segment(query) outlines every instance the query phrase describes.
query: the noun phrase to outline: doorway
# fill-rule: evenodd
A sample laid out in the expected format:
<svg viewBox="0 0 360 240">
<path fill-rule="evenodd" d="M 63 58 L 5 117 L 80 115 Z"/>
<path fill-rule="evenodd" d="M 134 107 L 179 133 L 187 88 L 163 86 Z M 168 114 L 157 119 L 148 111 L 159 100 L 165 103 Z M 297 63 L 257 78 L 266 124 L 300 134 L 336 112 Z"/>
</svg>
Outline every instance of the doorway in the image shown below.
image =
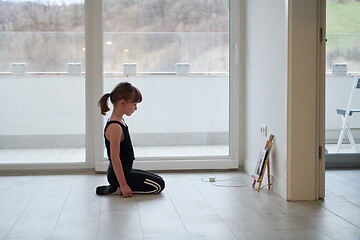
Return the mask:
<svg viewBox="0 0 360 240">
<path fill-rule="evenodd" d="M 326 166 L 329 168 L 348 168 L 360 166 L 360 113 L 356 111 L 360 109 L 360 83 L 358 85 L 360 72 L 360 30 L 359 25 L 360 19 L 356 9 L 360 9 L 360 2 L 353 0 L 339 1 L 327 0 L 327 37 L 326 72 L 326 145 L 327 155 Z"/>
</svg>

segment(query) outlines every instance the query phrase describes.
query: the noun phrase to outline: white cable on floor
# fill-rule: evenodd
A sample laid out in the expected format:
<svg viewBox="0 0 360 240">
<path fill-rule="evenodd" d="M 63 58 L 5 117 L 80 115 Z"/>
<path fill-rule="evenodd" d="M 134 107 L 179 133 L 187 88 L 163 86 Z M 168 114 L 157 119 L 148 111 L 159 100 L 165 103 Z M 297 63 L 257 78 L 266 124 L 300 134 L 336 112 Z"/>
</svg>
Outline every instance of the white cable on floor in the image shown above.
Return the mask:
<svg viewBox="0 0 360 240">
<path fill-rule="evenodd" d="M 201 181 L 204 182 L 208 182 L 215 186 L 220 187 L 245 187 L 249 185 L 247 184 L 243 181 L 235 179 L 225 179 L 210 181 L 204 180 L 204 178 L 201 178 Z M 235 184 L 220 184 L 217 182 L 228 182 L 231 181 L 238 182 Z"/>
</svg>

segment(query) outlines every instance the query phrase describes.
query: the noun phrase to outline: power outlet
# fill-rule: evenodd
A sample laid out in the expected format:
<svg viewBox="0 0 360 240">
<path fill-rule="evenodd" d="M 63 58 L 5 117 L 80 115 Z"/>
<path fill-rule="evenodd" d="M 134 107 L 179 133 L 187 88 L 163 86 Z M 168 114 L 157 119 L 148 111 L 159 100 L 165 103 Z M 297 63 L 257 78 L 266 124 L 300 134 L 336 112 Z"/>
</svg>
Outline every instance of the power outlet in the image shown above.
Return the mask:
<svg viewBox="0 0 360 240">
<path fill-rule="evenodd" d="M 261 135 L 266 136 L 267 136 L 267 126 L 265 124 L 261 124 L 260 127 L 260 131 Z"/>
</svg>

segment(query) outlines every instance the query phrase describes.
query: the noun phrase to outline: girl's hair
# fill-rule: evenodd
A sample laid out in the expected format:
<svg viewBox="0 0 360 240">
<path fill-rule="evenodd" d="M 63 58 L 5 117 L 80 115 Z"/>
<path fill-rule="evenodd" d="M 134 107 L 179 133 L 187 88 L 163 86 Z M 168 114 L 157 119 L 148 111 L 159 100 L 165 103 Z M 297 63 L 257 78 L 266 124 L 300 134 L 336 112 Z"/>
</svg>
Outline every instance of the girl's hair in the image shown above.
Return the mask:
<svg viewBox="0 0 360 240">
<path fill-rule="evenodd" d="M 106 115 L 106 112 L 110 111 L 107 101 L 109 97 L 112 104 L 114 104 L 118 101 L 124 99 L 124 100 L 139 103 L 142 101 L 142 95 L 140 91 L 130 83 L 128 82 L 122 82 L 115 86 L 111 93 L 107 93 L 102 96 L 98 102 L 98 106 L 99 106 L 101 110 L 101 114 Z"/>
</svg>

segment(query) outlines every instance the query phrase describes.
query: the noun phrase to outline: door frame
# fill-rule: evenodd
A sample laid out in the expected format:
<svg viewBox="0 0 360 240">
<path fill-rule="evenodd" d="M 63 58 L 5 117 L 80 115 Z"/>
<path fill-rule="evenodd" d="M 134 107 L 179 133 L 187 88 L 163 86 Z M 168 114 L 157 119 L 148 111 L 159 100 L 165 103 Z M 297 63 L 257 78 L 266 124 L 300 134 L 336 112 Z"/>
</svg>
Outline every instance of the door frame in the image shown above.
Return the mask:
<svg viewBox="0 0 360 240">
<path fill-rule="evenodd" d="M 325 158 L 324 154 L 325 138 L 325 43 L 325 16 L 324 7 L 325 0 L 306 0 L 300 1 L 292 0 L 288 0 L 288 105 L 287 109 L 288 115 L 287 138 L 287 153 L 288 157 L 287 166 L 287 194 L 286 199 L 291 201 L 304 200 L 316 200 L 324 197 L 325 191 Z"/>
<path fill-rule="evenodd" d="M 326 0 L 318 0 L 319 8 L 319 27 L 320 31 L 318 45 L 319 43 L 318 74 L 318 92 L 317 90 L 318 98 L 318 105 L 317 103 L 318 111 L 318 142 L 319 150 L 318 157 L 317 174 L 318 172 L 316 187 L 317 185 L 317 194 L 316 199 L 321 199 L 325 197 L 325 163 L 326 159 L 325 152 L 325 122 L 326 94 L 325 96 L 326 88 L 326 38 Z"/>
</svg>

